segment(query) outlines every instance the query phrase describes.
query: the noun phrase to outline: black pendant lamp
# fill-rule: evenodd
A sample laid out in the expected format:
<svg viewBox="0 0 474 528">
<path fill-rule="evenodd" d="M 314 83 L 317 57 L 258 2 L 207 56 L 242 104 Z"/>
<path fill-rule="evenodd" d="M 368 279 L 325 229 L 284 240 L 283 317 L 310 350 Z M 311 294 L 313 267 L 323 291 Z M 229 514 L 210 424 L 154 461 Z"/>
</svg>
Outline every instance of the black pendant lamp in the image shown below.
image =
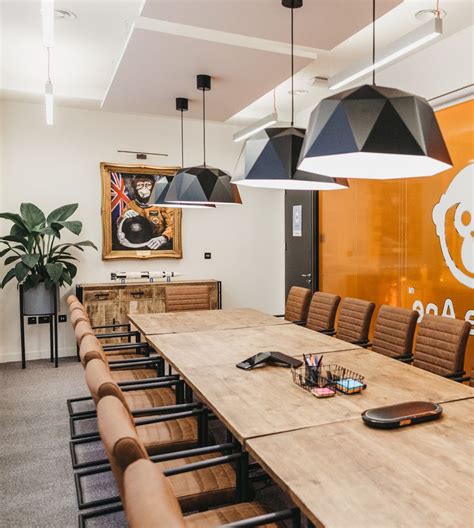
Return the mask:
<svg viewBox="0 0 474 528">
<path fill-rule="evenodd" d="M 165 201 L 171 184 L 173 180 L 174 176 L 162 176 L 155 184 L 154 190 L 156 198 L 154 204 L 169 208 L 215 208 L 215 205 L 209 204 L 191 204 Z M 178 97 L 176 100 L 176 110 L 180 111 L 181 139 L 181 167 L 184 167 L 184 125 L 183 112 L 188 111 L 188 98 Z"/>
<path fill-rule="evenodd" d="M 294 127 L 294 30 L 293 10 L 302 7 L 304 0 L 282 0 L 282 5 L 291 10 L 291 127 L 276 127 L 268 128 L 247 140 L 238 162 L 233 181 L 238 185 L 253 187 L 295 190 L 329 190 L 344 189 L 348 187 L 346 180 L 317 175 L 296 170 L 305 134 L 305 129 Z"/>
<path fill-rule="evenodd" d="M 220 169 L 212 167 L 206 165 L 205 120 L 205 92 L 211 90 L 211 77 L 208 75 L 197 75 L 197 89 L 201 90 L 203 95 L 203 165 L 185 168 L 182 168 L 174 177 L 165 198 L 167 202 L 194 205 L 241 204 L 240 196 L 236 187 L 232 184 L 230 175 Z"/>
<path fill-rule="evenodd" d="M 312 113 L 301 153 L 299 169 L 329 176 L 368 179 L 388 179 L 429 176 L 448 169 L 453 165 L 433 110 L 424 98 L 392 88 L 375 86 L 375 68 L 372 75 L 372 85 L 365 85 L 344 91 L 322 100 Z M 373 29 L 372 58 L 375 65 L 375 0 L 373 0 Z"/>
</svg>

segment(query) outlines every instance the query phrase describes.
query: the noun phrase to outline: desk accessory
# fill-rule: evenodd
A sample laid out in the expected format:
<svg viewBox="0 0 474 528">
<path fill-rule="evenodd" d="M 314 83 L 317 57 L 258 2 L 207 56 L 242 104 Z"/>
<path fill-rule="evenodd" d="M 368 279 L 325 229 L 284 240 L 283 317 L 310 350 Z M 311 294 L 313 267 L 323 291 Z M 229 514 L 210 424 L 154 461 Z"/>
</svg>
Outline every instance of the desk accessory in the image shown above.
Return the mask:
<svg viewBox="0 0 474 528">
<path fill-rule="evenodd" d="M 279 365 L 287 367 L 297 368 L 301 366 L 302 362 L 299 360 L 286 355 L 280 352 L 274 351 L 269 351 L 267 352 L 261 352 L 235 365 L 237 367 L 245 370 L 249 370 L 259 365 L 266 364 L 270 364 Z"/>
<path fill-rule="evenodd" d="M 371 427 L 387 429 L 392 429 L 438 419 L 442 413 L 442 409 L 441 405 L 430 402 L 414 401 L 412 402 L 406 402 L 399 404 L 370 409 L 363 412 L 361 416 L 364 423 Z"/>
</svg>

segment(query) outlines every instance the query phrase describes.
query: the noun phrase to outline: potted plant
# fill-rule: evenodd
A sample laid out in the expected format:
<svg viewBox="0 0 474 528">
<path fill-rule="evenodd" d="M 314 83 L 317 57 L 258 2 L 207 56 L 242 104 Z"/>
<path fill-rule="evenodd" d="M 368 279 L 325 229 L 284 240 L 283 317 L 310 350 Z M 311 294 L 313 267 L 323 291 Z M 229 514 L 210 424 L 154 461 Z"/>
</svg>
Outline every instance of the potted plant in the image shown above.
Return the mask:
<svg viewBox="0 0 474 528">
<path fill-rule="evenodd" d="M 61 236 L 61 231 L 65 229 L 78 236 L 82 229 L 82 222 L 69 219 L 78 208 L 78 204 L 68 204 L 52 211 L 47 217 L 36 205 L 29 203 L 22 203 L 20 209 L 20 214 L 10 213 L 0 213 L 0 217 L 13 223 L 9 234 L 0 238 L 0 247 L 5 246 L 0 252 L 0 257 L 4 257 L 6 266 L 12 266 L 7 272 L 2 281 L 0 287 L 4 288 L 7 283 L 15 278 L 23 290 L 24 314 L 45 314 L 54 312 L 54 304 L 59 286 L 66 284 L 71 285 L 77 272 L 77 268 L 73 261 L 79 260 L 71 254 L 70 249 L 75 248 L 83 252 L 85 247 L 98 248 L 90 241 L 57 243 Z"/>
</svg>

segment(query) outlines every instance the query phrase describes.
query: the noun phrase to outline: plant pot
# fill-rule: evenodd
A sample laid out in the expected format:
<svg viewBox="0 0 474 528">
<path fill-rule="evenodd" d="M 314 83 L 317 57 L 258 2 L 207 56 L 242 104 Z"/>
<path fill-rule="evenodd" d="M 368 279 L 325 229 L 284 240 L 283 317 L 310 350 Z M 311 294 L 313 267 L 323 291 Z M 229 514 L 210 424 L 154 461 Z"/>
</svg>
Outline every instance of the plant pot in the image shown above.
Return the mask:
<svg viewBox="0 0 474 528">
<path fill-rule="evenodd" d="M 33 315 L 52 314 L 55 310 L 55 295 L 56 297 L 56 307 L 58 301 L 57 297 L 58 293 L 57 285 L 52 288 L 46 288 L 44 283 L 39 283 L 37 286 L 26 291 L 23 291 L 23 311 L 24 315 Z"/>
</svg>

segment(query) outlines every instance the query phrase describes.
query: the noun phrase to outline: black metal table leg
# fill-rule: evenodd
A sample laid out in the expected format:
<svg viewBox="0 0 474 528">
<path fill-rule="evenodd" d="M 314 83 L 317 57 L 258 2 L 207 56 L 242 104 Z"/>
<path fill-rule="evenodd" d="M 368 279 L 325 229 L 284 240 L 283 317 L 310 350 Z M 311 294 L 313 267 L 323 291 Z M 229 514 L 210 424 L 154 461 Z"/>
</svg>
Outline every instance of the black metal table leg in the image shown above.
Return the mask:
<svg viewBox="0 0 474 528">
<path fill-rule="evenodd" d="M 54 356 L 54 352 L 53 333 L 53 316 L 50 316 L 49 324 L 50 328 L 50 362 L 53 362 Z"/>
<path fill-rule="evenodd" d="M 21 341 L 21 351 L 22 369 L 26 369 L 26 363 L 25 342 L 25 330 L 24 326 L 23 305 L 23 299 L 22 292 L 20 289 L 20 319 Z"/>
<path fill-rule="evenodd" d="M 58 368 L 58 321 L 57 296 L 55 292 L 54 299 L 54 313 L 51 317 L 53 318 L 54 336 L 54 363 L 55 368 Z"/>
</svg>

